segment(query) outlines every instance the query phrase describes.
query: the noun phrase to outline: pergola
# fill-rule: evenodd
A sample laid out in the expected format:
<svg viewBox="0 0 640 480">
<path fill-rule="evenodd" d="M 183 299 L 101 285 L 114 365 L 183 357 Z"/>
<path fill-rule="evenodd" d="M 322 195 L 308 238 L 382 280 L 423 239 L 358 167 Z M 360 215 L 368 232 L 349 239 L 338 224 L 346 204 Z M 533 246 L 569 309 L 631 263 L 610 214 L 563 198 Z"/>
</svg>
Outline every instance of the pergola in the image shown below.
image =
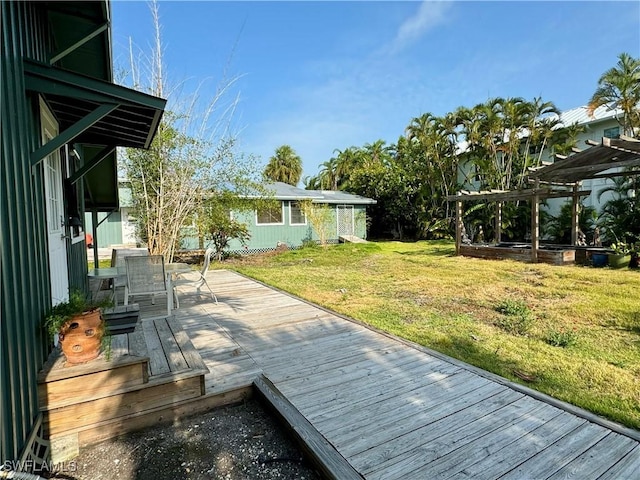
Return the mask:
<svg viewBox="0 0 640 480">
<path fill-rule="evenodd" d="M 456 255 L 462 254 L 462 208 L 463 202 L 483 200 L 496 202 L 495 236 L 496 244 L 501 242 L 502 204 L 506 201 L 516 201 L 523 200 L 531 202 L 531 241 L 530 262 L 539 262 L 540 248 L 539 222 L 540 218 L 540 201 L 550 198 L 572 197 L 572 220 L 571 241 L 574 247 L 577 243 L 579 226 L 578 221 L 579 214 L 578 207 L 580 197 L 589 195 L 591 190 L 580 190 L 581 182 L 586 179 L 609 178 L 630 174 L 622 168 L 640 166 L 640 141 L 624 136 L 618 139 L 602 138 L 600 143 L 589 140 L 585 142 L 592 147 L 578 152 L 568 157 L 557 155 L 554 163 L 530 170 L 529 177 L 530 188 L 510 191 L 496 190 L 474 192 L 462 191 L 448 197 L 448 201 L 456 201 Z M 640 171 L 630 173 L 638 175 Z"/>
</svg>

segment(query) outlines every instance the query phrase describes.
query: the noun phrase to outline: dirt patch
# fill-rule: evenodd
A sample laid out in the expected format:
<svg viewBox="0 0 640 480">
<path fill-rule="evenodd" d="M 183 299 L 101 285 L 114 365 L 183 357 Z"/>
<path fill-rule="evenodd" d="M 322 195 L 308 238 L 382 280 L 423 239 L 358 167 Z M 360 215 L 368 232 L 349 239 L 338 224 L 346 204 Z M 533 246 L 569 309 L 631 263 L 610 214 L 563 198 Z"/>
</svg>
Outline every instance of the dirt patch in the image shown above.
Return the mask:
<svg viewBox="0 0 640 480">
<path fill-rule="evenodd" d="M 50 478 L 82 480 L 116 479 L 131 480 L 191 479 L 195 480 L 214 479 L 234 480 L 245 479 L 301 479 L 316 480 L 320 477 L 282 426 L 256 399 L 249 399 L 244 404 L 217 409 L 203 414 L 183 419 L 178 427 L 171 425 L 151 428 L 104 442 L 82 450 L 80 455 L 74 461 L 77 470 Z"/>
</svg>

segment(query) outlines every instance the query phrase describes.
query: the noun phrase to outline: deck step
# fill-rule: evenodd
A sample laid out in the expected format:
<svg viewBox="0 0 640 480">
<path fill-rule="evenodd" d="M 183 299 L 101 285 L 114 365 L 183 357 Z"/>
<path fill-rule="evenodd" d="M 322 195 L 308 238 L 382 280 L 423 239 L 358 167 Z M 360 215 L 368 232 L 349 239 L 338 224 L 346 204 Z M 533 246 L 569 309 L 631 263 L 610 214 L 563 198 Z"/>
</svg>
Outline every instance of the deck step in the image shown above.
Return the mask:
<svg viewBox="0 0 640 480">
<path fill-rule="evenodd" d="M 132 332 L 111 335 L 110 359 L 106 359 L 104 353 L 93 361 L 80 365 L 67 365 L 61 351 L 55 350 L 39 375 L 39 405 L 43 415 L 44 430 L 51 443 L 52 457 L 64 462 L 77 454 L 78 445 L 124 433 L 146 425 L 154 424 L 164 415 L 169 415 L 181 405 L 196 402 L 205 395 L 205 376 L 209 370 L 179 323 L 173 318 L 152 320 L 140 320 Z M 122 310 L 117 313 L 129 316 L 129 310 Z"/>
<path fill-rule="evenodd" d="M 71 430 L 56 433 L 48 436 L 50 443 L 52 462 L 56 464 L 73 459 L 79 454 L 81 448 L 134 431 L 159 425 L 179 422 L 181 418 L 203 413 L 222 406 L 234 404 L 242 402 L 253 394 L 252 386 L 247 385 L 210 395 L 201 396 L 185 400 L 171 399 L 163 405 L 141 411 L 132 408 L 130 413 L 120 410 L 124 415 L 114 418 L 105 418 L 95 423 L 77 426 Z"/>
<path fill-rule="evenodd" d="M 368 243 L 367 241 L 361 238 L 354 235 L 340 235 L 338 240 L 342 243 Z"/>
<path fill-rule="evenodd" d="M 83 402 L 79 402 L 62 407 L 48 410 L 45 414 L 45 430 L 50 438 L 67 434 L 98 423 L 117 419 L 121 417 L 141 415 L 150 410 L 169 406 L 175 403 L 203 396 L 204 384 L 203 375 L 176 380 L 170 380 L 164 383 L 132 390 Z"/>
<path fill-rule="evenodd" d="M 120 391 L 140 387 L 148 382 L 148 358 L 131 355 L 119 356 L 107 361 L 102 354 L 98 359 L 85 364 L 67 366 L 64 361 L 64 357 L 59 350 L 55 350 L 47 363 L 38 376 L 38 396 L 40 410 L 45 411 L 112 395 L 114 391 Z"/>
</svg>

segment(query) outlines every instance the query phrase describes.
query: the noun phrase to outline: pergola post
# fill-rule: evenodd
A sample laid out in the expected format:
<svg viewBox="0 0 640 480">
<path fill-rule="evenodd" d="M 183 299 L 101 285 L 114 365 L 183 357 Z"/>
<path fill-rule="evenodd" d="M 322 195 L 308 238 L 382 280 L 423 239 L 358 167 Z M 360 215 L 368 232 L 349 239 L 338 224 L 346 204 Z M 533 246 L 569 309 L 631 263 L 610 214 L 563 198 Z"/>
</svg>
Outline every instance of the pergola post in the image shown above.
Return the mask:
<svg viewBox="0 0 640 480">
<path fill-rule="evenodd" d="M 460 255 L 460 250 L 462 231 L 462 200 L 456 200 L 456 255 Z"/>
<path fill-rule="evenodd" d="M 578 238 L 579 224 L 579 194 L 578 196 L 579 184 L 577 183 L 573 186 L 572 205 L 572 214 L 571 237 L 571 243 L 573 246 L 577 245 Z"/>
<path fill-rule="evenodd" d="M 501 236 L 502 214 L 502 202 L 496 202 L 495 223 L 495 243 L 498 244 L 501 242 Z"/>
<path fill-rule="evenodd" d="M 531 199 L 531 261 L 536 264 L 538 260 L 539 238 L 539 216 L 540 212 L 539 203 L 539 179 L 535 178 L 534 193 Z"/>
</svg>

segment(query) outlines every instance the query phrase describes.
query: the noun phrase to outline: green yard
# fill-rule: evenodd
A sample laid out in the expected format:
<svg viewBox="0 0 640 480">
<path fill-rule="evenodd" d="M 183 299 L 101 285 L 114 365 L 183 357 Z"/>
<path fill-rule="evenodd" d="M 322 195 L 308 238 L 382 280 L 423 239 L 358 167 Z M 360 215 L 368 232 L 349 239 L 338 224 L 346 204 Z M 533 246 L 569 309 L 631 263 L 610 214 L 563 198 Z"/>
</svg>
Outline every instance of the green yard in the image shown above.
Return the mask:
<svg viewBox="0 0 640 480">
<path fill-rule="evenodd" d="M 634 428 L 640 427 L 640 271 L 572 266 L 565 267 L 456 257 L 452 242 L 426 242 L 410 243 L 387 242 L 359 245 L 343 245 L 326 248 L 311 248 L 226 262 L 217 266 L 233 269 L 350 317 L 457 358 Z"/>
</svg>

